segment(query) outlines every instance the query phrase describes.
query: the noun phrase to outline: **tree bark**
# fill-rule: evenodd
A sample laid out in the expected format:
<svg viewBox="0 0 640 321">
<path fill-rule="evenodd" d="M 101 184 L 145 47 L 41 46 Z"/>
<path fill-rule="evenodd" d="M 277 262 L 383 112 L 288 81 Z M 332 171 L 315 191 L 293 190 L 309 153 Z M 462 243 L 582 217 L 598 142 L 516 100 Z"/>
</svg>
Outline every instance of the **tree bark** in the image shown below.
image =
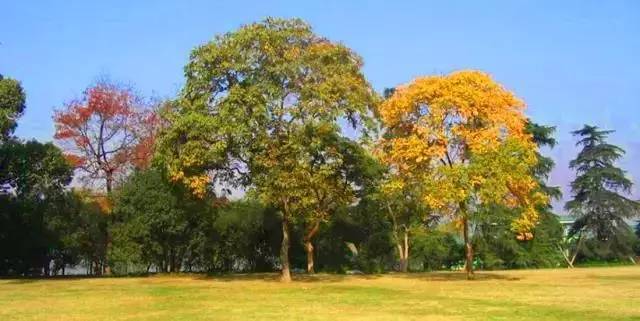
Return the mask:
<svg viewBox="0 0 640 321">
<path fill-rule="evenodd" d="M 408 229 L 404 224 L 404 236 L 403 241 L 400 240 L 399 233 L 399 226 L 397 222 L 393 211 L 388 201 L 386 204 L 389 215 L 392 221 L 393 227 L 393 234 L 396 245 L 398 250 L 399 262 L 399 271 L 406 273 L 408 270 L 408 256 L 409 250 L 408 233 Z"/>
<path fill-rule="evenodd" d="M 409 233 L 408 228 L 405 227 L 404 232 L 404 268 L 403 272 L 408 272 L 409 260 Z"/>
<path fill-rule="evenodd" d="M 313 224 L 311 228 L 307 233 L 304 238 L 305 249 L 307 253 L 307 274 L 315 274 L 314 263 L 314 247 L 312 243 L 312 239 L 319 230 L 320 222 L 316 220 Z"/>
<path fill-rule="evenodd" d="M 283 236 L 282 240 L 280 257 L 281 255 L 281 263 L 282 267 L 280 280 L 283 282 L 290 282 L 291 280 L 290 270 L 289 253 L 289 219 L 288 206 L 286 202 L 284 202 L 283 218 L 282 223 L 282 232 Z"/>
<path fill-rule="evenodd" d="M 402 244 L 399 239 L 398 241 L 397 239 L 397 246 L 399 257 L 399 270 L 404 273 L 408 272 L 409 260 L 409 249 L 408 230 L 406 227 L 404 230 L 404 234 Z"/>
<path fill-rule="evenodd" d="M 568 248 L 566 251 L 559 245 L 558 244 L 558 248 L 560 252 L 563 256 L 565 260 L 568 265 L 567 268 L 574 268 L 573 263 L 569 257 L 568 256 Z"/>
<path fill-rule="evenodd" d="M 580 232 L 580 233 L 577 244 L 576 245 L 576 249 L 570 261 L 571 262 L 568 262 L 572 269 L 574 266 L 575 260 L 578 254 L 579 253 L 583 238 L 582 236 L 582 232 Z"/>
<path fill-rule="evenodd" d="M 469 235 L 469 230 L 468 217 L 465 215 L 463 218 L 463 235 L 465 246 L 465 256 L 466 260 L 465 264 L 465 268 L 467 276 L 467 279 L 473 279 L 473 273 L 474 275 L 473 266 L 473 261 L 474 255 L 472 246 Z"/>
<path fill-rule="evenodd" d="M 107 220 L 109 224 L 105 232 L 106 234 L 106 247 L 105 252 L 104 265 L 103 269 L 105 275 L 111 275 L 111 268 L 108 262 L 109 251 L 112 246 L 112 242 L 110 233 L 109 228 L 113 223 L 111 220 L 113 219 L 111 215 L 108 215 L 108 220 Z M 113 188 L 113 172 L 107 171 L 106 174 L 106 187 L 107 195 L 110 196 Z"/>
</svg>

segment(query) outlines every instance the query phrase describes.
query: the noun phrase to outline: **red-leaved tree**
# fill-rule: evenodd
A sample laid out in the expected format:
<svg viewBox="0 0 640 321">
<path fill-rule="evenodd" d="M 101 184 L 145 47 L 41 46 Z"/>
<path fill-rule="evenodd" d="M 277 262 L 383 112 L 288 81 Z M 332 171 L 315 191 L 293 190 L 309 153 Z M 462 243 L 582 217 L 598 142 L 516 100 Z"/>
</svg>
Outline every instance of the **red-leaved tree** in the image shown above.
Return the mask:
<svg viewBox="0 0 640 321">
<path fill-rule="evenodd" d="M 100 81 L 86 90 L 80 99 L 73 100 L 66 104 L 63 109 L 55 112 L 54 119 L 56 130 L 54 138 L 64 149 L 69 159 L 82 171 L 87 174 L 87 178 L 103 183 L 107 193 L 111 192 L 117 177 L 136 167 L 147 167 L 151 157 L 153 145 L 155 138 L 155 126 L 157 122 L 157 116 L 153 111 L 146 107 L 143 101 L 131 88 L 106 81 Z"/>
</svg>

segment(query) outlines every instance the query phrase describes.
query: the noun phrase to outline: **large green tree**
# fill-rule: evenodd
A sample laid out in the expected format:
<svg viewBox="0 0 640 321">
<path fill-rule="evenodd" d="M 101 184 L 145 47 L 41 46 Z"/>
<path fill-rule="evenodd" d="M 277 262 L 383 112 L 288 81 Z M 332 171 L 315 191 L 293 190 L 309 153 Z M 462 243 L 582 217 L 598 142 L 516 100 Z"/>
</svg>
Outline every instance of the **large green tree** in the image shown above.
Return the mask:
<svg viewBox="0 0 640 321">
<path fill-rule="evenodd" d="M 0 194 L 0 274 L 49 274 L 49 267 L 56 254 L 62 252 L 61 233 L 54 225 L 60 213 L 57 210 L 64 197 L 64 187 L 71 181 L 72 169 L 60 150 L 51 143 L 43 144 L 35 141 L 23 142 L 13 139 L 0 145 L 0 162 L 2 170 L 0 174 L 0 185 L 3 190 Z"/>
<path fill-rule="evenodd" d="M 578 236 L 576 251 L 577 255 L 585 238 L 592 237 L 599 242 L 605 242 L 630 231 L 630 227 L 625 220 L 635 217 L 640 213 L 640 203 L 625 197 L 631 192 L 632 182 L 626 175 L 625 171 L 616 166 L 615 162 L 621 158 L 625 152 L 622 148 L 607 142 L 607 137 L 614 131 L 608 130 L 602 130 L 595 126 L 586 125 L 582 128 L 571 133 L 579 139 L 577 143 L 582 149 L 574 160 L 570 161 L 570 167 L 576 171 L 577 175 L 576 179 L 571 183 L 572 199 L 566 203 L 565 207 L 576 219 L 569 234 Z"/>
<path fill-rule="evenodd" d="M 185 70 L 187 81 L 176 108 L 165 116 L 169 126 L 160 139 L 160 152 L 174 180 L 182 180 L 198 194 L 203 195 L 213 182 L 228 182 L 248 188 L 267 204 L 282 211 L 282 227 L 283 235 L 281 252 L 282 280 L 290 280 L 288 252 L 289 244 L 289 225 L 296 219 L 319 214 L 309 210 L 318 199 L 310 197 L 319 184 L 325 190 L 336 181 L 334 162 L 342 162 L 337 145 L 308 143 L 308 137 L 320 140 L 340 133 L 339 119 L 355 127 L 365 122 L 370 108 L 378 99 L 361 72 L 362 59 L 342 44 L 334 43 L 313 33 L 309 25 L 298 19 L 286 20 L 269 18 L 261 22 L 244 26 L 236 31 L 219 36 L 210 42 L 195 49 Z M 331 156 L 320 171 L 316 170 L 315 155 Z"/>
<path fill-rule="evenodd" d="M 134 173 L 116 193 L 113 210 L 115 224 L 112 228 L 113 242 L 112 254 L 117 272 L 130 272 L 143 267 L 147 270 L 152 267 L 161 272 L 180 272 L 196 260 L 203 261 L 198 255 L 206 255 L 205 250 L 193 255 L 193 250 L 199 248 L 200 243 L 205 243 L 211 232 L 213 209 L 212 204 L 205 200 L 196 198 L 180 184 L 171 183 L 160 170 L 152 168 L 147 170 Z"/>
</svg>

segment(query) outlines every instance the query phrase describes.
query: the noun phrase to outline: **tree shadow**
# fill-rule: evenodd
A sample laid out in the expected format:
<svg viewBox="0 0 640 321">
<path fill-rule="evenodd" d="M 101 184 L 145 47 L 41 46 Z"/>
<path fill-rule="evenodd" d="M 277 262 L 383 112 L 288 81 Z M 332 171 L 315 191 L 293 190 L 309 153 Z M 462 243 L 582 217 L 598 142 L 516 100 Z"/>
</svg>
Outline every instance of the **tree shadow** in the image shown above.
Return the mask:
<svg viewBox="0 0 640 321">
<path fill-rule="evenodd" d="M 8 281 L 4 284 L 26 284 L 38 282 L 43 281 L 65 281 L 74 280 L 113 279 L 132 278 L 136 278 L 149 277 L 155 274 L 145 273 L 143 274 L 134 274 L 112 275 L 66 275 L 44 276 L 4 276 L 0 277 L 0 280 Z"/>
<path fill-rule="evenodd" d="M 432 272 L 400 273 L 393 272 L 381 274 L 360 274 L 356 275 L 338 274 L 319 273 L 315 274 L 292 274 L 292 282 L 313 283 L 337 283 L 349 280 L 373 280 L 385 277 L 404 279 L 412 279 L 422 281 L 450 281 L 454 282 L 465 281 L 469 282 L 494 280 L 517 281 L 522 278 L 497 273 L 487 272 L 476 272 L 471 280 L 467 279 L 466 273 L 462 272 Z M 212 280 L 224 282 L 247 281 L 280 282 L 280 273 L 274 272 L 272 273 L 223 274 L 217 275 L 194 275 L 194 279 L 207 280 Z"/>
<path fill-rule="evenodd" d="M 466 273 L 462 272 L 450 272 L 438 271 L 436 272 L 406 273 L 403 274 L 399 273 L 394 273 L 393 276 L 400 278 L 414 279 L 422 281 L 453 281 L 457 282 L 462 281 L 466 281 L 470 282 L 477 281 L 502 280 L 511 281 L 517 281 L 522 279 L 519 277 L 497 273 L 487 272 L 480 272 L 476 271 L 471 279 L 468 279 Z"/>
<path fill-rule="evenodd" d="M 521 278 L 510 275 L 492 272 L 476 272 L 472 280 L 468 280 L 465 272 L 452 272 L 438 271 L 436 272 L 427 272 L 401 273 L 393 272 L 381 274 L 359 274 L 355 275 L 322 273 L 312 274 L 296 273 L 292 274 L 292 282 L 311 283 L 338 283 L 350 280 L 373 280 L 385 277 L 401 279 L 410 279 L 418 281 L 433 282 L 437 281 L 442 282 L 453 282 L 468 281 L 466 282 L 497 280 L 514 281 L 520 280 Z M 191 278 L 197 280 L 212 280 L 222 282 L 253 281 L 276 283 L 281 283 L 279 272 L 271 272 L 269 273 L 241 273 L 219 274 L 183 273 L 169 274 L 148 274 L 126 275 L 98 276 L 76 275 L 41 277 L 20 277 L 0 278 L 0 280 L 7 280 L 6 284 L 26 284 L 44 281 L 62 281 L 75 280 L 137 278 L 156 277 L 160 278 L 167 277 L 182 277 Z"/>
</svg>

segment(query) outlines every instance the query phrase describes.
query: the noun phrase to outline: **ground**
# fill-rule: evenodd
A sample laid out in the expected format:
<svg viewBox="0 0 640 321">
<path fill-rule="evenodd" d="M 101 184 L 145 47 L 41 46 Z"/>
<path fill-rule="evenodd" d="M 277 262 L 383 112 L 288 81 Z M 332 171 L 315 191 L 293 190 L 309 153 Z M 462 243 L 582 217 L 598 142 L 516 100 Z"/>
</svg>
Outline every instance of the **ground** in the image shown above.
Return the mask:
<svg viewBox="0 0 640 321">
<path fill-rule="evenodd" d="M 291 284 L 278 283 L 276 274 L 239 275 L 218 277 L 207 277 L 198 275 L 158 276 L 135 278 L 97 278 L 0 280 L 0 320 L 271 320 L 554 320 L 640 320 L 640 267 L 600 268 L 480 272 L 475 281 L 466 281 L 462 273 L 424 273 L 351 276 L 331 275 L 297 276 Z"/>
</svg>

